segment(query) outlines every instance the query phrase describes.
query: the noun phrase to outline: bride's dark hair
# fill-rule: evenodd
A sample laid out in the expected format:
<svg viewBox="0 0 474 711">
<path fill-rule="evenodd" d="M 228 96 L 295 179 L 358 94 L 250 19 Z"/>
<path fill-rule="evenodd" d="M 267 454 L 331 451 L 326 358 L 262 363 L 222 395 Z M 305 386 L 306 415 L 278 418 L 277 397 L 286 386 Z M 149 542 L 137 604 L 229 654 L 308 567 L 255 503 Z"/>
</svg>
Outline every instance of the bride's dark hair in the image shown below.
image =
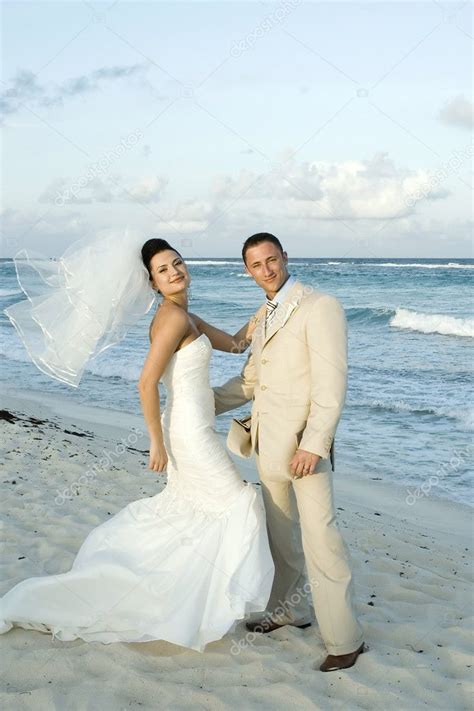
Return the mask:
<svg viewBox="0 0 474 711">
<path fill-rule="evenodd" d="M 165 240 L 160 238 L 151 238 L 144 243 L 141 249 L 141 254 L 142 260 L 148 272 L 150 281 L 153 279 L 150 266 L 152 258 L 159 253 L 166 250 L 172 250 L 182 259 L 181 254 Z"/>
</svg>

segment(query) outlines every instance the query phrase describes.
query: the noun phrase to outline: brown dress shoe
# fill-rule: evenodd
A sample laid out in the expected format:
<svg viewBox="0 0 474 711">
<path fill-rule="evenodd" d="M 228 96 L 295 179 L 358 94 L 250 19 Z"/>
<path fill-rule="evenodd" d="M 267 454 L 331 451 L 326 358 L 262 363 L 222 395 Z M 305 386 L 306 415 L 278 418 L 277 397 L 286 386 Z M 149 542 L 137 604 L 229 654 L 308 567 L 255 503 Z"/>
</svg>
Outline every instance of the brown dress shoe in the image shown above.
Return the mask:
<svg viewBox="0 0 474 711">
<path fill-rule="evenodd" d="M 366 651 L 364 643 L 356 650 L 357 651 L 342 655 L 328 655 L 326 659 L 319 668 L 324 672 L 334 671 L 351 667 L 354 665 L 359 655 Z"/>
<path fill-rule="evenodd" d="M 251 622 L 246 622 L 246 627 L 250 632 L 261 633 L 268 633 L 274 631 L 283 627 L 289 624 L 300 629 L 305 629 L 311 626 L 311 622 L 300 625 L 294 625 L 290 623 L 280 624 L 275 623 L 271 619 L 267 618 L 263 618 L 263 619 Z"/>
</svg>

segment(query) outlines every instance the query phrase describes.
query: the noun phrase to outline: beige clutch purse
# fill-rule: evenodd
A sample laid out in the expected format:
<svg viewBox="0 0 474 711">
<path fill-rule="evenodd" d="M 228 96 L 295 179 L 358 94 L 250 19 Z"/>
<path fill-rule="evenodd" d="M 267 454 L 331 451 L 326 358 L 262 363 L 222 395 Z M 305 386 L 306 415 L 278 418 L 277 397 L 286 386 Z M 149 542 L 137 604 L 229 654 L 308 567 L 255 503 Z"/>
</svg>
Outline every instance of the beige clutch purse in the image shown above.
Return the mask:
<svg viewBox="0 0 474 711">
<path fill-rule="evenodd" d="M 246 458 L 250 457 L 252 452 L 251 437 L 251 416 L 249 415 L 241 419 L 234 418 L 232 421 L 227 438 L 227 448 L 233 453 L 239 456 Z"/>
</svg>

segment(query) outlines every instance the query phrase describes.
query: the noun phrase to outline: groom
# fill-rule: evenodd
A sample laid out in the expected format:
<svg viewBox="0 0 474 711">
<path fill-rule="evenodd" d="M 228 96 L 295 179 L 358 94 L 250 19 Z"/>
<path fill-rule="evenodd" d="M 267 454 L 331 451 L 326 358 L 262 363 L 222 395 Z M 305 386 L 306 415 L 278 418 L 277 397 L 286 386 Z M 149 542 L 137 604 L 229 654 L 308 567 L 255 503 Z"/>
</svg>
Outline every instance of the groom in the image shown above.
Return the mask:
<svg viewBox="0 0 474 711">
<path fill-rule="evenodd" d="M 355 614 L 349 554 L 337 525 L 333 496 L 334 436 L 344 403 L 347 383 L 347 344 L 345 315 L 342 307 L 336 299 L 299 282 L 288 273 L 288 257 L 279 240 L 270 233 L 259 233 L 248 238 L 243 245 L 242 254 L 246 270 L 267 295 L 266 318 L 254 330 L 251 352 L 240 375 L 214 390 L 217 415 L 252 401 L 251 437 L 262 487 L 270 545 L 275 564 L 275 576 L 267 613 L 261 620 L 246 623 L 249 631 L 266 633 L 288 624 L 303 628 L 311 625 L 310 590 L 318 625 L 329 655 L 319 668 L 323 672 L 351 667 L 364 650 L 363 633 Z M 305 563 L 310 582 L 309 589 L 305 576 Z"/>
</svg>

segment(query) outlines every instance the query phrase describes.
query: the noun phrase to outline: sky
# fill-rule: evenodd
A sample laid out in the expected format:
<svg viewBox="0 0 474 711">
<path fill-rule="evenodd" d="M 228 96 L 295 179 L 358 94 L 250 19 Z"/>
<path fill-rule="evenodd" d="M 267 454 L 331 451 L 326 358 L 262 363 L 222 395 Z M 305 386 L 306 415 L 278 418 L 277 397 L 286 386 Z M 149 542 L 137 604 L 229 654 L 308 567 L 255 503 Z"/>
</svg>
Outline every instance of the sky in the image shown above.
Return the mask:
<svg viewBox="0 0 474 711">
<path fill-rule="evenodd" d="M 0 94 L 2 138 L 2 257 L 12 256 L 24 248 L 56 257 L 75 241 L 130 229 L 144 237 L 162 236 L 187 257 L 238 256 L 245 237 L 262 230 L 276 234 L 293 257 L 468 257 L 472 255 L 472 4 L 468 2 L 307 2 L 292 0 L 277 2 L 68 2 L 32 2 L 17 0 L 2 5 L 3 67 Z"/>
</svg>

